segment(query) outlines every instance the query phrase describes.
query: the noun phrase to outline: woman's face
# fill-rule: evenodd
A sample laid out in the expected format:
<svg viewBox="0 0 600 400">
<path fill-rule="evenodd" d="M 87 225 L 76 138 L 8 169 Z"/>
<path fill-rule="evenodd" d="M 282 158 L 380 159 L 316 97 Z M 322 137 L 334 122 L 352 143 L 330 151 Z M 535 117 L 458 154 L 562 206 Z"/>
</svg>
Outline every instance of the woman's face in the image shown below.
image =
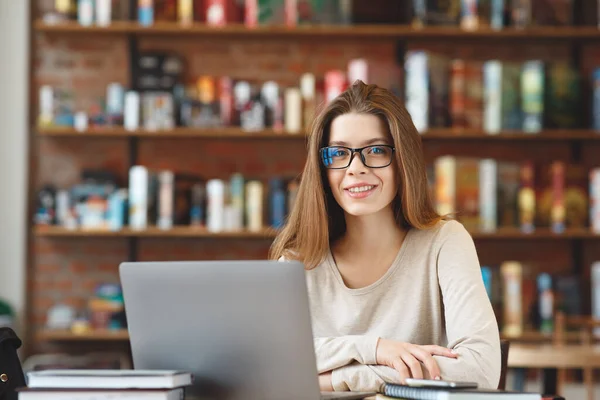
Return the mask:
<svg viewBox="0 0 600 400">
<path fill-rule="evenodd" d="M 332 167 L 339 167 L 340 169 L 327 169 L 327 175 L 329 184 L 334 197 L 345 213 L 355 216 L 364 216 L 374 214 L 390 206 L 397 193 L 397 183 L 393 165 L 394 157 L 392 149 L 393 143 L 382 120 L 374 115 L 367 114 L 349 113 L 337 117 L 332 121 L 328 146 L 329 148 L 321 152 L 321 162 Z M 360 155 L 342 147 L 361 148 L 366 146 L 372 146 L 362 150 L 367 166 L 363 162 Z M 352 156 L 351 161 L 347 168 L 341 168 L 347 164 Z"/>
</svg>

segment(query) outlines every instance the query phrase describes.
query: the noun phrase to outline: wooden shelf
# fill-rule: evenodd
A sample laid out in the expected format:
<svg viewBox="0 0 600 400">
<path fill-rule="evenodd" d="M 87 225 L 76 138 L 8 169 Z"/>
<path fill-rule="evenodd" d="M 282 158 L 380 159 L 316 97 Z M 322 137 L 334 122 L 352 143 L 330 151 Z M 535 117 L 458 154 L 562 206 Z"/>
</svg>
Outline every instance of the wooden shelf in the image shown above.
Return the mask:
<svg viewBox="0 0 600 400">
<path fill-rule="evenodd" d="M 573 239 L 599 239 L 600 235 L 593 232 L 588 229 L 582 228 L 576 228 L 566 229 L 564 233 L 559 234 L 553 232 L 547 228 L 539 228 L 535 230 L 535 232 L 528 234 L 523 233 L 517 228 L 500 228 L 495 232 L 491 232 L 489 233 L 477 231 L 472 231 L 471 234 L 473 238 L 483 240 L 488 239 L 492 240 L 505 239 L 533 240 L 540 239 L 554 239 L 558 240 Z"/>
<path fill-rule="evenodd" d="M 127 329 L 111 330 L 93 330 L 86 333 L 75 333 L 69 330 L 51 330 L 48 329 L 38 332 L 36 336 L 38 341 L 118 341 L 125 341 L 129 340 L 129 335 Z"/>
<path fill-rule="evenodd" d="M 72 230 L 56 226 L 38 226 L 34 228 L 35 236 L 42 237 L 135 237 L 146 238 L 144 237 L 201 238 L 234 239 L 273 239 L 277 232 L 275 229 L 267 228 L 257 232 L 245 231 L 247 230 L 240 231 L 222 232 L 216 233 L 210 232 L 204 228 L 196 228 L 184 226 L 174 227 L 168 230 L 162 230 L 154 227 L 143 230 L 133 230 L 129 228 L 124 228 L 118 231 L 114 231 L 99 229 L 80 229 Z"/>
<path fill-rule="evenodd" d="M 37 338 L 41 341 L 124 341 L 129 340 L 129 335 L 127 329 L 115 330 L 95 330 L 82 334 L 76 334 L 69 330 L 46 330 L 38 331 Z M 502 339 L 506 339 L 512 342 L 530 343 L 533 342 L 548 342 L 552 340 L 552 334 L 545 334 L 535 331 L 526 331 L 522 334 L 517 336 L 509 336 L 501 335 Z M 568 342 L 573 342 L 579 339 L 578 333 L 569 332 L 565 335 Z"/>
<path fill-rule="evenodd" d="M 508 340 L 512 342 L 529 343 L 533 343 L 548 342 L 552 341 L 553 337 L 553 333 L 547 334 L 537 331 L 524 331 L 521 335 L 513 336 L 508 336 L 501 333 L 501 338 Z M 579 332 L 565 332 L 565 338 L 567 342 L 575 342 L 579 341 L 581 337 Z"/>
<path fill-rule="evenodd" d="M 547 130 L 537 133 L 527 133 L 520 131 L 503 131 L 494 135 L 488 134 L 480 130 L 466 129 L 455 129 L 435 128 L 426 132 L 421 135 L 423 141 L 438 140 L 469 141 L 480 141 L 493 142 L 516 141 L 520 142 L 527 141 L 600 141 L 600 131 L 577 129 L 563 129 Z"/>
<path fill-rule="evenodd" d="M 417 28 L 407 25 L 367 25 L 363 24 L 342 26 L 332 25 L 309 25 L 290 28 L 283 26 L 263 26 L 255 28 L 249 28 L 241 24 L 233 24 L 222 27 L 216 27 L 198 23 L 188 27 L 181 26 L 178 22 L 159 22 L 147 27 L 141 25 L 134 21 L 114 21 L 109 27 L 100 27 L 96 26 L 84 27 L 73 21 L 51 25 L 39 20 L 34 23 L 34 29 L 39 32 L 69 34 L 122 34 L 155 35 L 201 36 L 222 37 L 233 36 L 237 38 L 263 38 L 267 37 L 276 38 L 312 38 L 316 37 L 329 38 L 379 38 L 404 39 L 408 38 L 457 39 L 558 39 L 585 39 L 600 38 L 600 30 L 594 26 L 550 27 L 533 27 L 525 29 L 506 28 L 502 30 L 483 29 L 468 31 L 455 27 L 431 27 Z"/>
<path fill-rule="evenodd" d="M 157 131 L 139 130 L 129 131 L 122 127 L 111 127 L 93 128 L 83 132 L 76 131 L 75 129 L 67 127 L 55 127 L 51 128 L 36 128 L 38 135 L 43 136 L 66 137 L 76 137 L 80 138 L 101 137 L 111 138 L 120 137 L 136 137 L 165 139 L 176 138 L 213 138 L 248 139 L 270 139 L 293 140 L 306 139 L 305 135 L 301 133 L 296 134 L 285 132 L 280 132 L 272 130 L 248 131 L 235 127 L 209 128 L 192 128 L 178 127 L 171 130 Z"/>
<path fill-rule="evenodd" d="M 270 130 L 248 131 L 235 127 L 209 128 L 194 128 L 178 127 L 171 130 L 159 131 L 151 131 L 143 130 L 129 131 L 121 127 L 113 127 L 93 128 L 83 132 L 67 127 L 54 127 L 52 128 L 35 128 L 40 136 L 89 138 L 94 137 L 104 137 L 108 138 L 121 137 L 134 137 L 168 139 L 173 138 L 199 138 L 256 139 L 305 140 L 308 136 L 304 133 L 295 134 Z M 438 128 L 430 130 L 421 135 L 422 141 L 484 141 L 488 142 L 507 141 L 516 141 L 520 142 L 527 141 L 600 141 L 600 131 L 586 130 L 548 130 L 535 134 L 528 134 L 523 132 L 507 131 L 494 135 L 490 135 L 478 130 L 467 129 L 463 130 Z"/>
<path fill-rule="evenodd" d="M 203 228 L 196 228 L 184 226 L 178 226 L 168 230 L 162 230 L 154 227 L 139 231 L 127 228 L 117 231 L 113 231 L 101 229 L 80 229 L 72 230 L 57 226 L 35 226 L 34 231 L 36 236 L 41 237 L 162 237 L 184 238 L 186 237 L 195 238 L 242 239 L 274 239 L 278 231 L 270 227 L 258 232 L 239 231 L 212 233 Z M 563 234 L 557 234 L 547 229 L 537 229 L 534 233 L 528 234 L 521 233 L 517 228 L 500 228 L 496 232 L 488 233 L 474 231 L 470 233 L 475 240 L 489 240 L 512 239 L 525 240 L 548 239 L 564 240 L 575 239 L 600 239 L 600 234 L 596 234 L 586 229 L 567 229 Z"/>
</svg>

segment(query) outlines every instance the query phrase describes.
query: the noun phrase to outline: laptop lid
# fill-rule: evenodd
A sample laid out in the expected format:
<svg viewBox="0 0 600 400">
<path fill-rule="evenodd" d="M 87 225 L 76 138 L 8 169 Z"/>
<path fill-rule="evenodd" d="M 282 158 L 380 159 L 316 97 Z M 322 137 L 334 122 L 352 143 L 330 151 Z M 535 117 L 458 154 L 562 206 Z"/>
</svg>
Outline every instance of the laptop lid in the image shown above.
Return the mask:
<svg viewBox="0 0 600 400">
<path fill-rule="evenodd" d="M 134 365 L 135 369 L 171 369 L 191 371 L 196 381 L 188 394 L 217 399 L 320 399 L 304 267 L 298 262 L 252 261 L 207 261 L 203 262 L 125 262 L 119 266 Z"/>
</svg>

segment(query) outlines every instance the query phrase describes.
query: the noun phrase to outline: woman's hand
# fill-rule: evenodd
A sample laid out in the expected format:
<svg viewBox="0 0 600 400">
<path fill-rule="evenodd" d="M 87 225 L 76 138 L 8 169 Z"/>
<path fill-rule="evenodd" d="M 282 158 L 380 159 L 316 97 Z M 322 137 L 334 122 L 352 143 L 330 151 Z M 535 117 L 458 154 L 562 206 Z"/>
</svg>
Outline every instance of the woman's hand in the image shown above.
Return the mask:
<svg viewBox="0 0 600 400">
<path fill-rule="evenodd" d="M 329 392 L 333 392 L 334 390 L 332 384 L 332 372 L 330 371 L 326 372 L 319 375 L 319 383 L 320 391 Z"/>
<path fill-rule="evenodd" d="M 410 377 L 420 379 L 424 378 L 421 363 L 424 365 L 430 379 L 441 379 L 441 374 L 436 361 L 432 356 L 435 355 L 453 358 L 458 358 L 457 354 L 453 353 L 450 349 L 435 345 L 417 345 L 380 338 L 377 345 L 376 354 L 376 358 L 377 364 L 384 365 L 393 368 L 399 372 L 401 383 L 405 383 L 405 379 Z"/>
</svg>

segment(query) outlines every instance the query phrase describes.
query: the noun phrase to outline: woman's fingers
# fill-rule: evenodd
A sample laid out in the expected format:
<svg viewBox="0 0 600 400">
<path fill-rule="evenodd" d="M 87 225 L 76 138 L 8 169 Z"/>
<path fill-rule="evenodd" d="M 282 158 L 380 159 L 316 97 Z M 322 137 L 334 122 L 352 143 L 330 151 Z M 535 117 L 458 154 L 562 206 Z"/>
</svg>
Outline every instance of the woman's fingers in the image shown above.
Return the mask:
<svg viewBox="0 0 600 400">
<path fill-rule="evenodd" d="M 407 367 L 403 361 L 400 357 L 398 357 L 393 361 L 392 366 L 398 373 L 400 378 L 400 383 L 402 384 L 406 384 L 405 379 L 411 377 L 410 373 Z"/>
<path fill-rule="evenodd" d="M 441 356 L 452 358 L 457 358 L 458 354 L 452 352 L 452 350 L 447 348 L 435 345 L 423 345 L 425 346 L 421 346 L 421 347 L 432 355 L 436 355 Z"/>
<path fill-rule="evenodd" d="M 429 374 L 431 379 L 440 378 L 441 374 L 438 364 L 429 352 L 425 350 L 418 346 L 416 346 L 412 349 L 412 353 L 418 360 L 422 362 Z"/>
<path fill-rule="evenodd" d="M 431 379 L 441 379 L 441 371 L 436 359 L 432 356 L 441 356 L 451 358 L 457 358 L 458 354 L 454 353 L 451 349 L 435 345 L 419 345 L 403 342 L 398 342 L 391 340 L 380 339 L 378 343 L 377 352 L 377 363 L 381 365 L 386 365 L 393 368 L 398 372 L 401 383 L 405 383 L 405 379 L 411 377 L 418 379 L 423 379 L 425 374 Z"/>
<path fill-rule="evenodd" d="M 400 352 L 400 356 L 403 361 L 409 369 L 412 377 L 418 379 L 422 379 L 423 377 L 422 369 L 421 364 L 418 359 L 413 356 L 410 351 L 405 350 Z"/>
</svg>

